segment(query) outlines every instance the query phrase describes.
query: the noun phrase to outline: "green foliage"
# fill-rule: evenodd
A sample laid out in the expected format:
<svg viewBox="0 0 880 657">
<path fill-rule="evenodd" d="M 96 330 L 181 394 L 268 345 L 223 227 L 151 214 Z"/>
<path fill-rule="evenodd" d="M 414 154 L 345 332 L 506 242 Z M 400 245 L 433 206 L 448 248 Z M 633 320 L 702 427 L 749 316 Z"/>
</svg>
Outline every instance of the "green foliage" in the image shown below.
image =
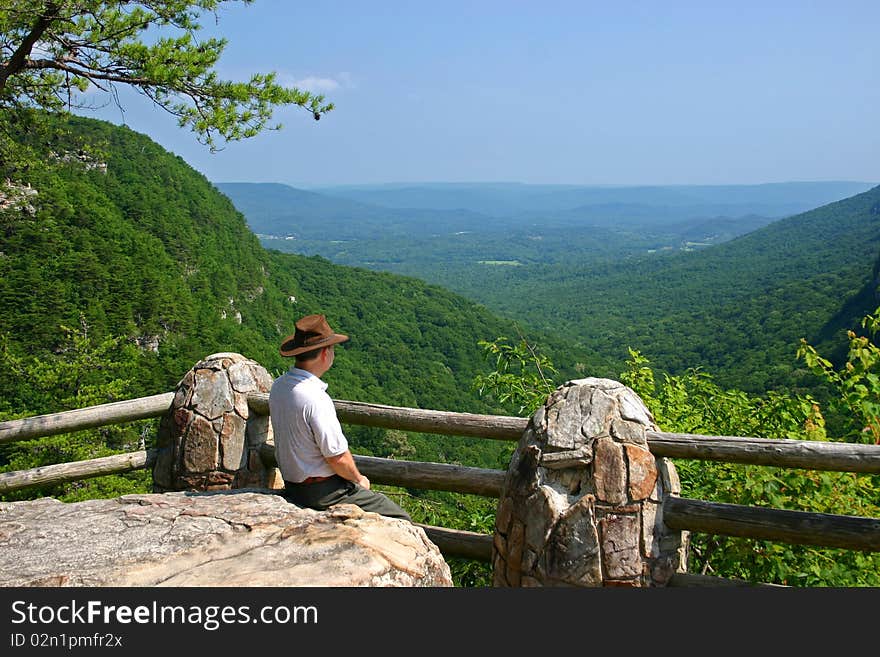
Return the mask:
<svg viewBox="0 0 880 657">
<path fill-rule="evenodd" d="M 85 92 L 94 87 L 116 99 L 115 85 L 128 85 L 152 100 L 159 107 L 177 117 L 180 127 L 189 127 L 203 143 L 214 149 L 218 138 L 229 141 L 252 137 L 264 129 L 281 127 L 269 125 L 274 107 L 288 105 L 304 107 L 316 119 L 334 108 L 320 96 L 277 84 L 275 73 L 253 75 L 246 83 L 220 79 L 214 70 L 227 41 L 200 36 L 202 14 L 217 14 L 226 0 L 190 0 L 82 2 L 69 0 L 12 0 L 0 12 L 0 117 L 10 109 L 34 107 L 55 112 L 86 105 Z M 10 149 L 15 142 L 7 141 L 2 145 Z"/>
<path fill-rule="evenodd" d="M 629 349 L 631 357 L 627 362 L 627 370 L 621 374 L 620 380 L 637 392 L 651 411 L 659 425 L 668 431 L 701 434 L 820 440 L 825 440 L 825 421 L 818 402 L 810 396 L 799 396 L 770 390 L 766 395 L 755 395 L 736 390 L 724 389 L 715 382 L 712 375 L 693 368 L 678 376 L 662 373 L 662 383 L 657 384 L 649 362 L 638 350 Z"/>
<path fill-rule="evenodd" d="M 10 351 L 8 335 L 0 336 L 0 361 L 7 376 L 3 381 L 9 388 L 4 391 L 3 404 L 38 409 L 41 413 L 100 404 L 124 398 L 135 389 L 134 381 L 130 378 L 132 366 L 137 367 L 137 360 L 141 355 L 137 348 L 123 337 L 108 337 L 96 343 L 89 334 L 88 325 L 82 317 L 80 328 L 60 327 L 61 341 L 56 349 L 55 358 L 18 357 Z M 16 382 L 27 382 L 27 386 L 11 385 Z"/>
<path fill-rule="evenodd" d="M 760 396 L 719 386 L 709 374 L 693 368 L 680 375 L 655 374 L 648 359 L 631 347 L 626 369 L 618 378 L 637 392 L 664 431 L 708 435 L 753 436 L 773 439 L 827 440 L 825 422 L 819 403 L 811 396 L 772 391 Z M 675 460 L 684 496 L 726 503 L 880 518 L 880 478 L 849 473 L 824 472 L 690 460 Z M 880 582 L 880 555 L 714 535 L 692 534 L 688 570 L 761 583 L 775 583 L 796 586 L 877 586 Z M 480 384 L 493 383 L 493 391 L 511 401 L 529 407 L 546 399 L 545 388 L 554 384 L 530 371 L 529 367 L 552 373 L 552 363 L 527 348 L 524 341 L 514 346 L 501 338 L 493 343 L 481 343 L 488 354 L 496 358 L 496 374 L 477 377 Z M 859 341 L 859 354 L 875 354 L 865 342 Z"/>
<path fill-rule="evenodd" d="M 635 350 L 630 350 L 631 357 L 621 379 L 641 396 L 664 431 L 709 435 L 752 436 L 775 439 L 826 440 L 825 422 L 818 402 L 811 397 L 778 392 L 756 395 L 719 387 L 710 375 L 693 369 L 679 376 L 664 375 L 658 384 L 646 358 Z M 852 473 L 825 472 L 689 460 L 675 460 L 684 496 L 718 502 L 856 516 L 880 517 L 880 478 Z M 880 582 L 880 554 L 854 551 L 825 549 L 714 535 L 692 534 L 689 571 L 753 581 L 802 586 L 877 586 Z"/>
<path fill-rule="evenodd" d="M 36 415 L 124 400 L 136 396 L 137 385 L 131 375 L 142 367 L 145 356 L 124 337 L 112 337 L 96 340 L 89 335 L 88 325 L 83 322 L 80 328 L 60 327 L 61 340 L 54 356 L 21 355 L 14 353 L 8 336 L 0 336 L 0 393 L 0 420 Z M 59 463 L 85 460 L 143 449 L 153 440 L 155 433 L 154 421 L 140 421 L 97 429 L 16 442 L 0 447 L 0 471 L 18 471 Z M 134 492 L 148 492 L 151 487 L 150 474 L 145 471 L 22 490 L 2 497 L 10 500 L 49 496 L 68 501 L 114 496 Z"/>
<path fill-rule="evenodd" d="M 20 180 L 31 187 L 31 211 L 11 209 L 0 211 L 0 320 L 0 333 L 7 333 L 21 351 L 37 355 L 54 352 L 58 345 L 57 327 L 75 325 L 83 315 L 94 339 L 121 334 L 133 340 L 158 340 L 160 347 L 155 361 L 134 374 L 147 395 L 168 390 L 192 364 L 195 353 L 215 345 L 225 350 L 243 350 L 256 343 L 266 352 L 266 333 L 275 323 L 243 322 L 235 344 L 229 342 L 233 311 L 241 309 L 251 319 L 268 319 L 258 292 L 268 273 L 268 258 L 231 204 L 215 192 L 205 178 L 150 140 L 127 129 L 79 118 L 49 119 L 55 127 L 56 141 L 43 146 L 43 159 L 51 159 L 51 152 L 69 152 L 75 145 L 84 143 L 106 153 L 104 161 L 64 161 L 49 169 L 29 169 Z M 230 298 L 239 306 L 230 308 Z"/>
<path fill-rule="evenodd" d="M 803 359 L 810 370 L 830 384 L 839 393 L 835 400 L 836 404 L 842 408 L 842 415 L 848 418 L 846 437 L 857 442 L 880 444 L 880 348 L 872 341 L 880 328 L 880 306 L 872 314 L 866 315 L 860 324 L 870 335 L 861 337 L 853 331 L 846 332 L 849 342 L 846 363 L 837 371 L 831 361 L 821 356 L 816 349 L 803 338 L 796 355 Z"/>
<path fill-rule="evenodd" d="M 540 353 L 521 335 L 518 343 L 512 344 L 507 337 L 501 336 L 492 341 L 478 341 L 488 359 L 494 359 L 494 370 L 487 374 L 478 374 L 474 380 L 474 386 L 480 394 L 492 397 L 501 404 L 516 409 L 513 414 L 529 416 L 545 401 L 547 397 L 556 387 L 550 377 L 559 374 L 548 357 Z"/>
</svg>

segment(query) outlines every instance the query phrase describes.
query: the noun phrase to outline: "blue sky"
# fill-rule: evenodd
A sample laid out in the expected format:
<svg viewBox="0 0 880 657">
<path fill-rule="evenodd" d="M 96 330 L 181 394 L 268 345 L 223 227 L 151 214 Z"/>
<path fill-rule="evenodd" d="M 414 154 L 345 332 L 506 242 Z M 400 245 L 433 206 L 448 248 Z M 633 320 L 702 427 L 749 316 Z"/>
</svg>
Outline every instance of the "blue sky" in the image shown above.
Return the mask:
<svg viewBox="0 0 880 657">
<path fill-rule="evenodd" d="M 255 72 L 275 71 L 283 81 L 324 94 L 337 108 L 317 123 L 303 109 L 285 108 L 275 115 L 284 127 L 211 153 L 168 115 L 124 93 L 125 124 L 147 134 L 215 182 L 280 182 L 302 187 L 336 184 L 400 182 L 503 182 L 587 184 L 728 184 L 820 180 L 880 181 L 880 4 L 877 0 L 793 1 L 560 1 L 319 1 L 257 0 L 251 5 L 234 4 L 202 22 L 230 41 L 217 69 L 226 78 L 243 79 Z M 94 115 L 120 124 L 124 116 L 110 105 Z"/>
</svg>

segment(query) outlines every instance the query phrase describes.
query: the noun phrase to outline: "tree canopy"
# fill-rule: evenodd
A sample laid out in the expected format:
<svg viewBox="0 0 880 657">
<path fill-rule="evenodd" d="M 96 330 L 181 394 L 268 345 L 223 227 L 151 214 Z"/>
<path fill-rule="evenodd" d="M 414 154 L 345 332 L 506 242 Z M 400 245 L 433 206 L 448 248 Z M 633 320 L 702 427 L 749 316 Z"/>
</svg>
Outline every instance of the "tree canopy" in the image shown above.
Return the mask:
<svg viewBox="0 0 880 657">
<path fill-rule="evenodd" d="M 0 154 L 7 168 L 23 156 L 11 136 L 10 123 L 34 119 L 33 110 L 66 111 L 90 107 L 90 98 L 85 92 L 101 91 L 118 103 L 118 86 L 130 86 L 176 117 L 180 126 L 190 128 L 201 142 L 215 151 L 219 140 L 234 141 L 251 137 L 266 129 L 281 128 L 270 123 L 275 107 L 294 104 L 310 112 L 316 120 L 334 107 L 323 96 L 278 84 L 275 73 L 256 73 L 246 83 L 220 79 L 214 69 L 228 41 L 221 38 L 200 38 L 200 17 L 215 12 L 231 0 L 7 0 L 0 9 Z"/>
</svg>

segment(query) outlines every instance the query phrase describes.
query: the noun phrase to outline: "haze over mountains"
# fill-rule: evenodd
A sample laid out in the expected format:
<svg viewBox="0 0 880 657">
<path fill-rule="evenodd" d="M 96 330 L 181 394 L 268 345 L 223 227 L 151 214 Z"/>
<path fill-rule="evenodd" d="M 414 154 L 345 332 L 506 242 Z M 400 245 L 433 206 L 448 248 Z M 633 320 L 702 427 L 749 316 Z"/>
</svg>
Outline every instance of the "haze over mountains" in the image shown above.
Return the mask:
<svg viewBox="0 0 880 657">
<path fill-rule="evenodd" d="M 755 214 L 779 217 L 807 210 L 863 191 L 873 185 L 863 182 L 841 181 L 837 182 L 797 182 L 754 185 L 611 186 L 535 185 L 515 183 L 453 183 L 362 185 L 318 187 L 312 189 L 323 194 L 391 208 L 420 208 L 440 210 L 468 210 L 492 216 L 516 216 L 528 213 L 550 213 L 596 207 L 628 206 L 679 209 L 683 215 L 698 216 L 728 215 L 733 216 Z"/>
<path fill-rule="evenodd" d="M 709 218 L 761 217 L 749 226 L 808 210 L 867 190 L 873 183 L 844 181 L 717 186 L 594 187 L 563 185 L 537 185 L 484 183 L 462 184 L 451 183 L 325 187 L 306 190 L 275 183 L 215 183 L 219 190 L 231 198 L 257 234 L 298 236 L 307 239 L 327 237 L 327 228 L 366 238 L 373 236 L 374 222 L 382 220 L 384 232 L 393 233 L 405 229 L 411 237 L 429 232 L 463 230 L 508 231 L 531 225 L 658 226 Z M 309 219 L 335 223 L 320 232 Z"/>
</svg>

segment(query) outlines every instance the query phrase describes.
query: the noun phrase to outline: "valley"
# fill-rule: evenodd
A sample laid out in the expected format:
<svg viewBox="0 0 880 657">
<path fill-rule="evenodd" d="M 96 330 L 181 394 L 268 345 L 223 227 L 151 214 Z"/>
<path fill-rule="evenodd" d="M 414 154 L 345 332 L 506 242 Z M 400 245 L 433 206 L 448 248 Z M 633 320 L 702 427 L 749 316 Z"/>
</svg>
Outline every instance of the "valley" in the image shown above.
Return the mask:
<svg viewBox="0 0 880 657">
<path fill-rule="evenodd" d="M 840 182 L 717 187 L 651 188 L 581 188 L 561 186 L 448 185 L 349 187 L 307 192 L 276 184 L 219 183 L 240 210 L 265 247 L 282 252 L 319 255 L 335 263 L 412 276 L 455 291 L 535 331 L 565 336 L 606 361 L 621 365 L 630 347 L 642 351 L 660 368 L 675 374 L 697 366 L 718 376 L 725 384 L 753 391 L 811 385 L 793 358 L 800 337 L 830 345 L 864 313 L 873 310 L 871 288 L 878 249 L 878 225 L 872 210 L 877 192 L 870 183 Z"/>
</svg>

